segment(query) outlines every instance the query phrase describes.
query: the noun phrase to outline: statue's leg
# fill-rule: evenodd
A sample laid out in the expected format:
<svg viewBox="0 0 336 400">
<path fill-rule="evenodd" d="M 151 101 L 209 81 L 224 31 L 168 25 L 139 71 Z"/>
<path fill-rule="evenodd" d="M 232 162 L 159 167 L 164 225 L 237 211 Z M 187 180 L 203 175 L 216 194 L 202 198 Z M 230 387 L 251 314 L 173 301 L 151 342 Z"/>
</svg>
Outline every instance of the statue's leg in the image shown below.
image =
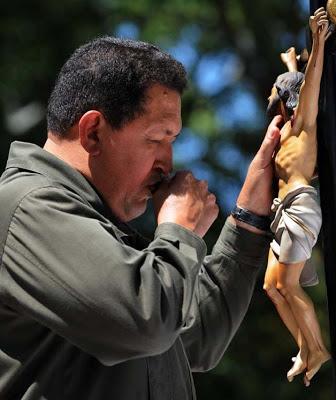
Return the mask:
<svg viewBox="0 0 336 400">
<path fill-rule="evenodd" d="M 329 359 L 330 355 L 326 348 L 322 337 L 320 328 L 312 301 L 309 297 L 303 290 L 299 283 L 299 279 L 305 262 L 294 264 L 285 264 L 279 263 L 278 270 L 278 281 L 277 286 L 280 292 L 286 299 L 289 304 L 301 332 L 304 338 L 308 348 L 307 369 L 305 376 L 305 383 L 307 387 L 311 380 L 323 363 Z"/>
<path fill-rule="evenodd" d="M 294 317 L 290 307 L 285 298 L 277 288 L 278 274 L 278 261 L 274 255 L 272 250 L 270 248 L 264 283 L 264 289 L 271 300 L 274 304 L 281 318 L 288 329 L 294 338 L 298 344 L 299 328 L 295 318 Z"/>
<path fill-rule="evenodd" d="M 269 297 L 271 299 L 275 306 L 281 319 L 295 340 L 299 348 L 299 352 L 295 358 L 292 368 L 288 371 L 287 376 L 288 380 L 291 382 L 295 376 L 303 372 L 307 366 L 307 346 L 304 338 L 300 331 L 299 327 L 289 304 L 286 299 L 277 288 L 278 278 L 278 270 L 279 264 L 271 249 L 270 248 L 264 283 L 264 289 Z"/>
<path fill-rule="evenodd" d="M 299 71 L 304 71 L 305 68 L 309 58 L 309 54 L 307 49 L 306 48 L 301 51 L 301 53 L 297 56 L 296 56 L 298 68 Z"/>
<path fill-rule="evenodd" d="M 280 57 L 282 61 L 286 66 L 289 72 L 293 72 L 298 71 L 296 51 L 294 47 L 290 47 L 286 52 L 280 54 Z"/>
</svg>

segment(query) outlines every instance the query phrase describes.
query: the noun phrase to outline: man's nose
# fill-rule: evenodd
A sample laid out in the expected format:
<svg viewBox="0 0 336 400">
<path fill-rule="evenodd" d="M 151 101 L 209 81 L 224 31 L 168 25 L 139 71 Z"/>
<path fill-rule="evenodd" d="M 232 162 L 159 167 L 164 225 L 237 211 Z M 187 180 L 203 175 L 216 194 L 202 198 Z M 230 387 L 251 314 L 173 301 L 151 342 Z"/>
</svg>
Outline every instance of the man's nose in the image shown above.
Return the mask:
<svg viewBox="0 0 336 400">
<path fill-rule="evenodd" d="M 157 168 L 161 170 L 164 175 L 168 175 L 172 171 L 173 167 L 173 162 L 172 145 L 171 143 L 167 143 L 160 146 L 155 164 L 155 168 Z"/>
</svg>

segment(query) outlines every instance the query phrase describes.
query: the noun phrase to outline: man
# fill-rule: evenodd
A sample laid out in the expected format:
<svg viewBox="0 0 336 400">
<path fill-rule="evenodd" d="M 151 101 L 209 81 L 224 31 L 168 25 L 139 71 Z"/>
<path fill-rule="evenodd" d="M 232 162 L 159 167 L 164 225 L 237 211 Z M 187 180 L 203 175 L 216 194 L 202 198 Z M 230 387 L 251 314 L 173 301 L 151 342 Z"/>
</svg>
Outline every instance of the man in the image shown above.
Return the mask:
<svg viewBox="0 0 336 400">
<path fill-rule="evenodd" d="M 250 300 L 258 269 L 266 260 L 269 238 L 265 233 L 271 203 L 272 155 L 279 140 L 278 116 L 271 123 L 263 143 L 251 166 L 237 204 L 248 211 L 237 211 L 225 225 L 210 256 L 205 257 L 206 248 L 202 238 L 218 215 L 215 196 L 208 192 L 206 181 L 199 181 L 189 172 L 179 170 L 171 180 L 168 176 L 172 169 L 172 144 L 181 129 L 180 98 L 187 82 L 182 65 L 155 47 L 145 43 L 106 37 L 88 43 L 77 50 L 62 68 L 48 104 L 48 138 L 43 149 L 28 143 L 13 143 L 6 168 L 0 182 L 0 255 L 1 259 L 0 298 L 0 399 L 161 399 L 195 399 L 191 370 L 202 371 L 213 368 L 220 359 L 244 316 Z M 128 226 L 127 222 L 143 213 L 152 196 L 158 225 L 153 239 L 150 243 Z"/>
</svg>

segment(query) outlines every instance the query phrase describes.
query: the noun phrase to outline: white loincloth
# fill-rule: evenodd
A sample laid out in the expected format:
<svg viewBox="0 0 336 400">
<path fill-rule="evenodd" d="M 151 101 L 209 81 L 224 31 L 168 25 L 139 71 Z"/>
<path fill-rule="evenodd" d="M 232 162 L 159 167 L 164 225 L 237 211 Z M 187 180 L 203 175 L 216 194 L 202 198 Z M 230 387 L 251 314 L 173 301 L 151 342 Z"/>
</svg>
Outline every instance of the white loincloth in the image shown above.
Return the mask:
<svg viewBox="0 0 336 400">
<path fill-rule="evenodd" d="M 312 249 L 317 240 L 321 225 L 322 219 L 321 210 L 318 202 L 317 191 L 311 186 L 302 185 L 289 192 L 282 201 L 278 198 L 274 198 L 272 209 L 275 213 L 274 219 L 271 225 L 271 229 L 274 234 L 274 238 L 270 245 L 279 262 L 286 264 L 290 264 L 302 262 L 307 260 L 311 257 Z M 300 284 L 303 286 L 310 286 L 318 283 L 318 277 L 315 269 L 310 263 L 306 263 L 300 278 Z"/>
</svg>

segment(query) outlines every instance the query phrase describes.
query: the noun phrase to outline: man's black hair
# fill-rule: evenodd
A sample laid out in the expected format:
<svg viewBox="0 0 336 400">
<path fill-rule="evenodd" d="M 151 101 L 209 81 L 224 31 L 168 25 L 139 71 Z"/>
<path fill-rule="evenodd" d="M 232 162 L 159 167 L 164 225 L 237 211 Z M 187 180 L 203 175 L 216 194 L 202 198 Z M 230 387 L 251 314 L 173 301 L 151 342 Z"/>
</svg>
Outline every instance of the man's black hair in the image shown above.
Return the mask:
<svg viewBox="0 0 336 400">
<path fill-rule="evenodd" d="M 143 114 L 147 88 L 156 83 L 161 84 L 182 94 L 187 84 L 186 72 L 182 64 L 169 55 L 153 45 L 139 41 L 127 40 L 106 36 L 94 40 L 78 48 L 66 62 L 62 68 L 48 102 L 47 120 L 48 130 L 52 132 L 64 135 L 81 117 L 84 113 L 91 109 L 99 110 L 104 116 L 114 129 L 120 129 L 126 123 Z"/>
</svg>

